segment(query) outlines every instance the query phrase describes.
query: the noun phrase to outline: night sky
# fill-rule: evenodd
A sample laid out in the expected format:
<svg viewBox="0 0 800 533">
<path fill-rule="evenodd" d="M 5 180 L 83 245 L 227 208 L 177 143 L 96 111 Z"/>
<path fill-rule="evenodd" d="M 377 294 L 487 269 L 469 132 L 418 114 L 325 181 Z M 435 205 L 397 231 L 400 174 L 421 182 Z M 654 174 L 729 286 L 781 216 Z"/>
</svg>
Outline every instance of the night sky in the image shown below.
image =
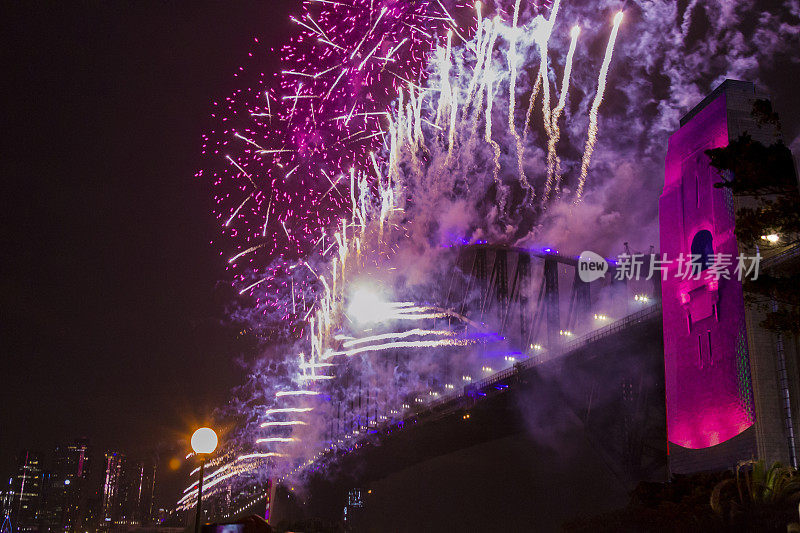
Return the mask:
<svg viewBox="0 0 800 533">
<path fill-rule="evenodd" d="M 0 474 L 10 473 L 21 448 L 40 450 L 48 457 L 55 444 L 86 435 L 100 450 L 109 448 L 137 454 L 172 447 L 196 423 L 228 399 L 230 388 L 242 381 L 243 371 L 233 361 L 242 348 L 224 315 L 230 296 L 224 261 L 209 242 L 217 234 L 208 184 L 192 178 L 198 167 L 201 133 L 209 128 L 211 102 L 238 87 L 234 75 L 256 38 L 267 45 L 285 40 L 287 9 L 298 2 L 272 0 L 259 2 L 192 2 L 190 10 L 175 2 L 19 2 L 3 15 L 3 56 L 4 134 L 2 165 L 2 352 L 0 428 Z"/>
</svg>

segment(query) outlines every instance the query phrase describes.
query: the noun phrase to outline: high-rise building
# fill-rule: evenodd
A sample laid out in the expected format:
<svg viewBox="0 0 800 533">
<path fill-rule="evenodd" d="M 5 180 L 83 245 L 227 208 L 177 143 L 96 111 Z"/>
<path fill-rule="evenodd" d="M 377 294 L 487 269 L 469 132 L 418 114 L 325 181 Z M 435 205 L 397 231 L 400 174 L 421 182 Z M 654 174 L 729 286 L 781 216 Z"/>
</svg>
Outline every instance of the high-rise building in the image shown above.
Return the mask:
<svg viewBox="0 0 800 533">
<path fill-rule="evenodd" d="M 139 498 L 141 525 L 150 525 L 154 523 L 157 510 L 155 504 L 155 492 L 157 468 L 158 464 L 157 461 L 148 462 L 146 461 L 142 463 L 142 474 Z"/>
<path fill-rule="evenodd" d="M 755 255 L 755 250 L 746 249 L 737 240 L 734 230 L 740 201 L 727 189 L 713 186 L 722 179 L 704 151 L 725 146 L 745 133 L 768 146 L 779 137 L 776 125 L 757 121 L 753 114 L 754 104 L 766 96 L 757 93 L 752 83 L 727 80 L 681 119 L 681 128 L 670 137 L 666 160 L 664 189 L 660 199 L 660 246 L 670 263 L 662 289 L 668 442 L 670 469 L 675 473 L 727 468 L 746 458 L 761 458 L 768 461 L 781 460 L 789 465 L 796 460 L 797 404 L 797 353 L 785 353 L 796 348 L 760 326 L 759 311 L 745 303 L 743 285 L 734 269 L 740 255 Z M 725 277 L 681 275 L 679 257 L 687 258 L 682 269 L 703 273 L 714 265 L 716 258 L 726 257 L 733 262 Z"/>
<path fill-rule="evenodd" d="M 122 474 L 124 455 L 117 452 L 108 452 L 104 455 L 105 469 L 105 473 L 102 492 L 103 492 L 100 528 L 107 528 L 112 525 L 117 515 L 118 500 L 120 499 Z"/>
<path fill-rule="evenodd" d="M 43 513 L 43 530 L 69 532 L 86 531 L 92 528 L 98 513 L 99 485 L 97 476 L 93 476 L 93 463 L 90 445 L 86 439 L 78 439 L 74 443 L 57 446 L 54 451 L 52 468 L 45 482 Z"/>
<path fill-rule="evenodd" d="M 38 531 L 41 518 L 41 511 L 43 480 L 43 472 L 39 454 L 26 450 L 19 454 L 17 472 L 11 477 L 5 499 L 5 511 L 8 515 L 11 528 L 16 532 L 27 532 Z"/>
<path fill-rule="evenodd" d="M 146 525 L 151 523 L 153 511 L 153 500 L 155 485 L 155 465 L 147 462 L 135 461 L 118 452 L 106 452 L 105 457 L 106 468 L 102 494 L 101 529 L 111 530 L 131 526 Z"/>
</svg>

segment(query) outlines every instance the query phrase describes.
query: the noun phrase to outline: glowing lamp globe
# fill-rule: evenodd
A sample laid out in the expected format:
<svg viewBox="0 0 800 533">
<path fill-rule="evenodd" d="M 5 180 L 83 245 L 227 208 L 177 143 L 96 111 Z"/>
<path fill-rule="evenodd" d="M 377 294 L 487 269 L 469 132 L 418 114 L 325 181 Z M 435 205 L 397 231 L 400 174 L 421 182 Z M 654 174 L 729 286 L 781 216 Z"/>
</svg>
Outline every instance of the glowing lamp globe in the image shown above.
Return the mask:
<svg viewBox="0 0 800 533">
<path fill-rule="evenodd" d="M 218 438 L 215 432 L 210 428 L 204 427 L 195 431 L 191 438 L 191 446 L 195 453 L 200 454 L 210 454 L 216 449 L 218 442 Z"/>
</svg>

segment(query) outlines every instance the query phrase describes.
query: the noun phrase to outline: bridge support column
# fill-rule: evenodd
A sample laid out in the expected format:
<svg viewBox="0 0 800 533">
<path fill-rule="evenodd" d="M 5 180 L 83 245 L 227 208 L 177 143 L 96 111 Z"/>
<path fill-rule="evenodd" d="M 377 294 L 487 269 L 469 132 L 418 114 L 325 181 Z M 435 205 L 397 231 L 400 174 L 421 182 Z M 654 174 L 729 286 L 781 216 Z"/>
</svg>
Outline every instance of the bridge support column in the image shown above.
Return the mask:
<svg viewBox="0 0 800 533">
<path fill-rule="evenodd" d="M 591 300 L 590 283 L 583 282 L 579 276 L 577 267 L 575 270 L 575 276 L 573 284 L 573 288 L 575 296 L 575 329 L 577 329 L 591 320 Z"/>
<path fill-rule="evenodd" d="M 544 285 L 545 289 L 544 294 L 546 317 L 548 348 L 552 349 L 560 340 L 559 330 L 561 329 L 560 323 L 559 302 L 558 273 L 558 262 L 554 259 L 546 258 L 544 262 Z"/>
</svg>

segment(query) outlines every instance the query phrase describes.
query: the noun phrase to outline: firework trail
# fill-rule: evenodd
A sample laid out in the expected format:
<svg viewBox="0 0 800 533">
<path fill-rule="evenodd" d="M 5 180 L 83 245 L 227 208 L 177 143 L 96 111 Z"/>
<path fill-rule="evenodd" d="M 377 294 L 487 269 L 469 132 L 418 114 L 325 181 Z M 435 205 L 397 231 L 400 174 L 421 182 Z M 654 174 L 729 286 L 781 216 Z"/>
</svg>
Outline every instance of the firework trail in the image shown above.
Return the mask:
<svg viewBox="0 0 800 533">
<path fill-rule="evenodd" d="M 527 190 L 531 189 L 524 172 L 524 147 L 521 137 L 517 131 L 515 124 L 516 90 L 517 78 L 517 73 L 516 34 L 521 0 L 516 0 L 514 8 L 513 19 L 511 29 L 514 36 L 509 46 L 508 56 L 507 56 L 510 69 L 508 121 L 509 130 L 515 139 L 516 145 L 519 177 L 519 181 L 523 188 Z"/>
<path fill-rule="evenodd" d="M 317 391 L 301 390 L 297 390 L 295 391 L 280 391 L 276 393 L 276 397 L 293 396 L 313 396 L 321 394 Z"/>
<path fill-rule="evenodd" d="M 550 17 L 549 19 L 540 23 L 536 28 L 535 39 L 540 49 L 540 61 L 539 76 L 542 81 L 542 91 L 543 99 L 542 103 L 543 121 L 545 132 L 552 137 L 551 129 L 550 94 L 550 84 L 548 74 L 548 51 L 549 41 L 553 31 L 555 21 L 560 5 L 560 0 L 555 0 Z"/>
<path fill-rule="evenodd" d="M 451 330 L 424 330 L 416 328 L 405 332 L 390 333 L 375 335 L 355 339 L 350 337 L 337 336 L 337 340 L 349 339 L 342 344 L 346 348 L 360 344 L 367 343 L 379 340 L 398 339 L 414 336 L 440 336 L 445 337 L 455 335 Z"/>
<path fill-rule="evenodd" d="M 290 421 L 268 422 L 261 423 L 261 427 L 265 428 L 268 427 L 284 427 L 288 426 L 307 425 L 306 422 L 300 421 L 294 420 L 296 421 Z"/>
<path fill-rule="evenodd" d="M 282 453 L 268 452 L 266 453 L 252 453 L 240 455 L 232 459 L 213 472 L 205 475 L 203 479 L 206 495 L 213 495 L 215 491 L 211 490 L 215 486 L 223 481 L 251 471 L 264 465 L 264 460 L 271 460 L 286 457 Z M 196 488 L 199 483 L 199 479 L 188 486 L 183 492 L 183 496 L 177 501 L 177 509 L 187 510 L 196 506 Z M 198 473 L 199 467 L 189 474 L 194 475 Z M 215 464 L 219 464 L 225 460 L 219 461 Z M 208 463 L 213 464 L 213 460 Z"/>
<path fill-rule="evenodd" d="M 270 409 L 264 412 L 264 415 L 267 416 L 274 414 L 293 413 L 299 413 L 311 411 L 314 408 L 278 408 L 274 409 Z"/>
<path fill-rule="evenodd" d="M 623 17 L 623 12 L 621 11 L 615 15 L 612 31 L 606 49 L 598 80 L 598 89 L 590 111 L 590 119 L 587 139 L 584 153 L 581 165 L 578 187 L 576 193 L 576 201 L 580 201 L 582 196 L 594 147 L 597 139 L 598 125 L 598 113 L 603 97 L 605 90 L 608 71 L 619 27 Z"/>
<path fill-rule="evenodd" d="M 267 437 L 265 438 L 260 438 L 256 440 L 256 444 L 265 443 L 283 443 L 296 442 L 297 439 L 289 437 L 288 438 L 282 437 Z"/>
<path fill-rule="evenodd" d="M 327 352 L 324 357 L 329 358 L 340 355 L 348 357 L 362 353 L 405 348 L 428 348 L 448 346 L 466 346 L 477 343 L 477 341 L 466 339 L 440 339 L 442 340 L 422 341 L 398 341 L 387 343 L 362 347 L 336 352 Z"/>
<path fill-rule="evenodd" d="M 576 26 L 572 28 L 570 46 L 567 56 L 558 103 L 552 114 L 551 129 L 551 133 L 548 144 L 547 163 L 547 179 L 545 187 L 544 196 L 545 202 L 549 197 L 553 181 L 554 173 L 556 177 L 555 189 L 558 190 L 561 177 L 561 173 L 556 152 L 556 148 L 560 135 L 559 119 L 566 105 L 566 99 L 568 92 L 573 60 L 578 38 L 580 33 L 580 27 Z"/>
<path fill-rule="evenodd" d="M 502 153 L 500 145 L 492 139 L 492 110 L 494 74 L 491 72 L 487 72 L 484 83 L 487 100 L 485 116 L 485 140 L 492 146 L 494 155 L 493 177 L 498 189 L 498 204 L 500 209 L 504 210 L 507 204 L 508 190 L 506 186 L 502 184 L 499 175 L 501 167 L 500 158 Z"/>
</svg>

